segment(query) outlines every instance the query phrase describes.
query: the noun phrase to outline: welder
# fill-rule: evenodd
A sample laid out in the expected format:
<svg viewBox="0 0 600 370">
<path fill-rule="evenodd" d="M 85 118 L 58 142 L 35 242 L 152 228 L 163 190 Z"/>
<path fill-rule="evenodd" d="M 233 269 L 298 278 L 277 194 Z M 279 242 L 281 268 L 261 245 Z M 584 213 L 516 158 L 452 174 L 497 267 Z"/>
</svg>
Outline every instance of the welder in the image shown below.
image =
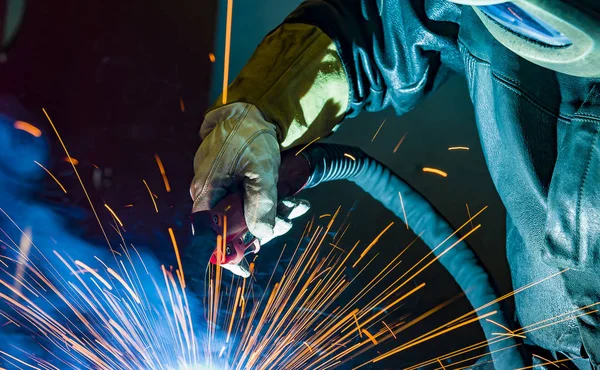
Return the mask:
<svg viewBox="0 0 600 370">
<path fill-rule="evenodd" d="M 245 218 L 250 231 L 264 242 L 291 229 L 291 217 L 308 210 L 308 202 L 294 198 L 278 200 L 276 187 L 281 150 L 311 143 L 330 134 L 344 120 L 365 111 L 376 112 L 392 106 L 399 116 L 413 108 L 454 74 L 465 75 L 474 107 L 482 148 L 492 178 L 507 211 L 507 255 L 515 289 L 557 273 L 562 274 L 516 296 L 516 313 L 520 325 L 525 326 L 569 312 L 579 317 L 528 333 L 526 343 L 549 351 L 555 359 L 568 358 L 581 369 L 600 368 L 600 315 L 593 311 L 600 299 L 600 3 L 594 0 L 522 0 L 510 2 L 498 0 L 307 0 L 266 37 L 229 88 L 225 103 L 221 97 L 206 115 L 200 131 L 202 141 L 195 159 L 195 176 L 191 188 L 195 212 L 212 208 L 236 182 L 243 185 Z M 233 271 L 243 276 L 247 271 Z"/>
</svg>

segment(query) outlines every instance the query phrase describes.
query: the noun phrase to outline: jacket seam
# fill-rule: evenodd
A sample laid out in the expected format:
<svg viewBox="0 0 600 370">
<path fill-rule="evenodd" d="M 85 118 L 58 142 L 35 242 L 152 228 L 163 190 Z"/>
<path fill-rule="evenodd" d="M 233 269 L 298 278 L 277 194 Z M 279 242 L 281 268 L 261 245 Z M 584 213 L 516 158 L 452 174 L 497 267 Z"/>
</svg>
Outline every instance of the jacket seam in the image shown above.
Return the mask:
<svg viewBox="0 0 600 370">
<path fill-rule="evenodd" d="M 585 120 L 589 122 L 591 122 L 598 123 L 600 120 L 600 115 L 596 115 L 592 113 L 576 113 L 573 117 L 573 119 L 576 119 Z"/>
<path fill-rule="evenodd" d="M 584 187 L 587 181 L 592 160 L 594 148 L 598 141 L 598 137 L 599 129 L 597 125 L 594 134 L 594 139 L 592 143 L 589 148 L 583 174 L 578 191 L 577 199 L 576 214 L 578 215 L 576 219 L 576 232 L 575 236 L 576 238 L 576 242 L 579 242 L 580 228 L 581 222 L 580 217 L 581 219 L 581 205 L 583 197 Z M 590 123 L 598 123 L 594 121 Z"/>
<path fill-rule="evenodd" d="M 528 95 L 518 88 L 506 82 L 499 78 L 495 79 L 505 88 L 524 98 L 533 105 L 541 112 L 558 120 L 564 122 L 569 123 L 573 120 L 560 115 L 551 112 L 550 110 L 529 97 Z"/>
<path fill-rule="evenodd" d="M 486 65 L 490 68 L 493 77 L 506 88 L 523 97 L 524 98 L 541 111 L 562 121 L 569 123 L 574 118 L 560 114 L 553 113 L 553 112 L 523 89 L 521 85 L 515 80 L 503 74 L 499 73 L 491 68 L 491 63 L 476 56 L 459 40 L 459 42 L 470 57 Z"/>
</svg>

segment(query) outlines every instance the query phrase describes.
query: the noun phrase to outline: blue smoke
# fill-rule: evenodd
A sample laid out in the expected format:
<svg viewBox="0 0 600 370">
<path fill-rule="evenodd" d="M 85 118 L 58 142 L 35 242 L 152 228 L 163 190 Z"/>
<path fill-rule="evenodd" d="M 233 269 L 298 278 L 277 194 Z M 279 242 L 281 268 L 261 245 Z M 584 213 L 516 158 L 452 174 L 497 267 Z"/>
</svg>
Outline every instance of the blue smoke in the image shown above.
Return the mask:
<svg viewBox="0 0 600 370">
<path fill-rule="evenodd" d="M 165 321 L 159 322 L 166 316 L 163 303 L 169 296 L 159 262 L 151 253 L 138 245 L 135 252 L 129 247 L 129 258 L 120 237 L 107 221 L 104 225 L 114 250 L 119 253 L 116 258 L 105 243 L 92 243 L 73 233 L 78 227 L 78 220 L 56 212 L 60 207 L 48 203 L 43 197 L 42 180 L 48 176 L 34 161 L 48 167 L 49 154 L 48 131 L 39 138 L 15 128 L 14 123 L 17 119 L 25 120 L 17 114 L 0 114 L 0 227 L 0 280 L 14 287 L 18 245 L 23 238 L 23 230 L 30 229 L 32 243 L 28 265 L 36 268 L 25 269 L 21 292 L 45 312 L 81 338 L 90 335 L 68 305 L 47 287 L 39 287 L 33 280 L 39 281 L 33 270 L 43 273 L 62 294 L 69 294 L 74 298 L 72 303 L 80 307 L 86 320 L 103 332 L 107 333 L 108 322 L 95 322 L 93 313 L 82 297 L 77 296 L 75 287 L 84 292 L 86 287 L 77 278 L 82 279 L 95 294 L 102 295 L 101 283 L 91 278 L 89 274 L 75 274 L 61 261 L 62 257 L 72 269 L 79 270 L 74 261 L 80 261 L 91 267 L 113 285 L 114 300 L 126 310 L 127 305 L 134 306 L 131 302 L 132 295 L 117 281 L 106 274 L 107 268 L 111 268 L 128 281 L 144 304 L 146 314 L 153 314 L 156 319 L 148 329 L 152 331 L 149 335 L 161 343 L 148 343 L 157 347 L 152 350 L 164 361 L 159 368 L 181 369 L 185 367 L 196 368 L 202 360 L 199 352 L 183 363 L 174 349 L 179 343 L 168 343 L 174 338 L 172 330 Z M 0 299 L 0 352 L 0 367 L 11 368 L 27 368 L 19 360 L 35 365 L 38 361 L 46 361 L 60 368 L 68 368 L 63 361 L 67 361 L 77 368 L 93 368 L 92 364 L 63 343 L 48 339 L 31 323 L 19 316 L 18 310 L 4 299 Z M 4 285 L 0 287 L 0 293 L 30 307 L 32 306 Z M 187 297 L 192 316 L 198 317 L 194 297 Z M 137 353 L 122 355 L 144 363 L 150 362 Z M 118 338 L 107 338 L 107 342 L 119 348 Z M 202 347 L 201 338 L 197 339 L 196 347 Z M 131 276 L 127 279 L 124 267 Z M 196 330 L 201 323 L 195 322 Z M 124 233 L 125 245 L 128 237 Z M 104 302 L 104 309 L 110 310 Z"/>
</svg>

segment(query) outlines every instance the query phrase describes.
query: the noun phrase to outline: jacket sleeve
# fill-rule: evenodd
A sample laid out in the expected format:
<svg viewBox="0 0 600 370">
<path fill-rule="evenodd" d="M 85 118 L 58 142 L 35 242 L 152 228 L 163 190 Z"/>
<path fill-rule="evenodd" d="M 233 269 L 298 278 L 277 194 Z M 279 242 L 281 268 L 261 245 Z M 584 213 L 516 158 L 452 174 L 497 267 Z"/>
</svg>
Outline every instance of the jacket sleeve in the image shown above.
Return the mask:
<svg viewBox="0 0 600 370">
<path fill-rule="evenodd" d="M 458 26 L 461 7 L 444 0 L 307 0 L 286 19 L 285 23 L 304 23 L 316 26 L 325 32 L 335 43 L 350 84 L 350 96 L 347 116 L 355 116 L 361 111 L 379 111 L 392 105 L 398 115 L 410 110 L 446 80 L 451 70 L 460 71 L 462 62 L 457 44 Z"/>
<path fill-rule="evenodd" d="M 256 105 L 267 120 L 275 125 L 282 149 L 307 143 L 330 133 L 343 118 L 355 116 L 363 110 L 378 111 L 393 106 L 398 114 L 409 111 L 448 77 L 450 71 L 460 69 L 460 57 L 457 45 L 458 23 L 461 8 L 444 0 L 309 0 L 300 5 L 284 22 L 264 39 L 241 72 L 229 87 L 227 99 L 219 98 L 213 109 L 228 103 L 241 102 Z"/>
</svg>

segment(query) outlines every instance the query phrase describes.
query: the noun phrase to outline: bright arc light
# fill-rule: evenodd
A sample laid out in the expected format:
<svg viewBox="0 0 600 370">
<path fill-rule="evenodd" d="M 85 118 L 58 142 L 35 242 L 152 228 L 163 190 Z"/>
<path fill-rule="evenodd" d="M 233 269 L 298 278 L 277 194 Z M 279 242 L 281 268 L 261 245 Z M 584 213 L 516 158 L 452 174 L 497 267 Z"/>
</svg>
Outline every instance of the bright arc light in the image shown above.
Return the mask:
<svg viewBox="0 0 600 370">
<path fill-rule="evenodd" d="M 176 370 L 225 370 L 224 368 L 215 366 L 201 365 L 185 365 Z"/>
</svg>

